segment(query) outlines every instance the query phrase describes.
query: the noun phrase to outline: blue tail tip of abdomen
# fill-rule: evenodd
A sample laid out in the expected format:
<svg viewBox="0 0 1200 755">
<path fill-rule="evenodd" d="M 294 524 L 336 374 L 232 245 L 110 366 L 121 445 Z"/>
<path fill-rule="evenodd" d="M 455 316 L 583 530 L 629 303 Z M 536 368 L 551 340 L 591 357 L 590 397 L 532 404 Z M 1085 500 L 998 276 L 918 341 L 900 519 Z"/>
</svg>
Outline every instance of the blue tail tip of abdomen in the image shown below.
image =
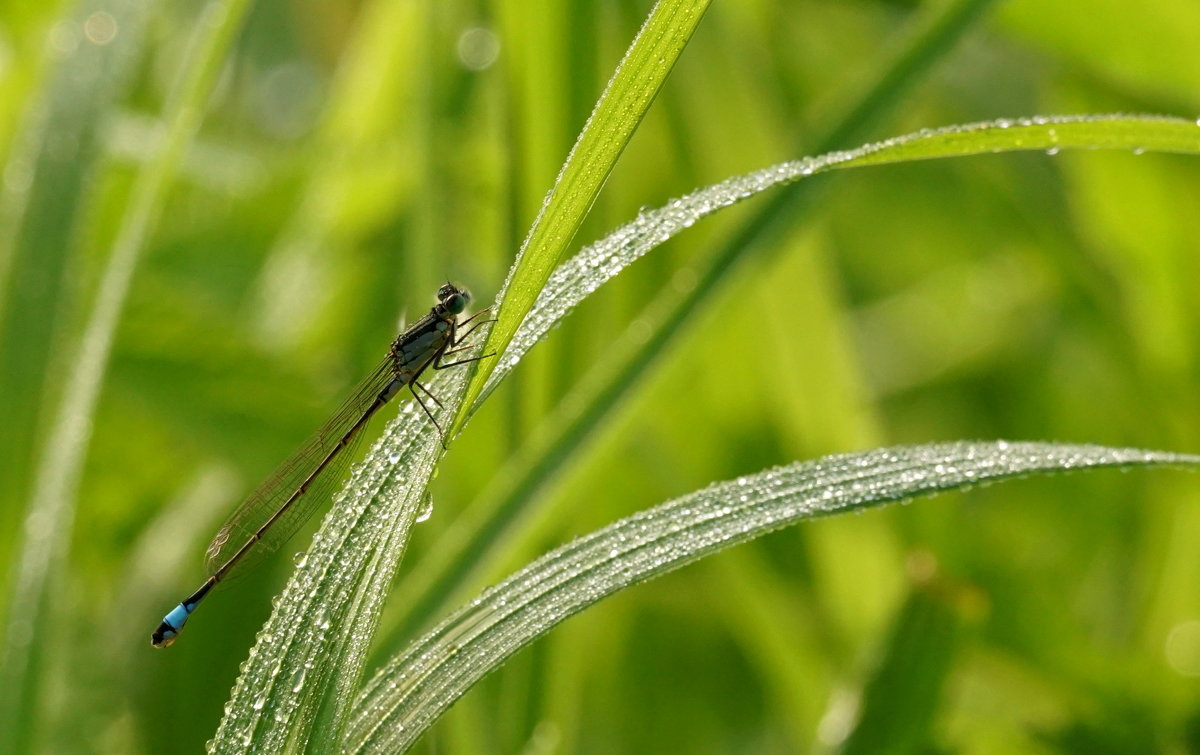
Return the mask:
<svg viewBox="0 0 1200 755">
<path fill-rule="evenodd" d="M 160 648 L 167 647 L 173 643 L 189 617 L 190 611 L 185 604 L 180 604 L 166 616 L 152 635 L 152 646 Z"/>
</svg>

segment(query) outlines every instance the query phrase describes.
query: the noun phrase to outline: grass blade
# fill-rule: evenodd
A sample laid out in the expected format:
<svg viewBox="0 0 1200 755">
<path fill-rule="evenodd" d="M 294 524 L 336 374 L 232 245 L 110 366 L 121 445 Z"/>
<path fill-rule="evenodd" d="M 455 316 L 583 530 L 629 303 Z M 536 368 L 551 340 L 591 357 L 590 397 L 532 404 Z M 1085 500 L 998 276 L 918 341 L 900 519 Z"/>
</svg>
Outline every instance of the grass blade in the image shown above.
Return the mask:
<svg viewBox="0 0 1200 755">
<path fill-rule="evenodd" d="M 349 480 L 293 574 L 244 664 L 211 747 L 213 752 L 279 751 L 293 746 L 331 752 L 361 676 L 366 653 L 386 594 L 401 560 L 415 518 L 442 447 L 429 420 L 408 401 L 361 464 L 354 467 Z M 452 370 L 436 373 L 428 387 L 443 399 L 446 409 L 431 407 L 437 417 L 451 417 L 466 385 L 466 371 Z"/>
<path fill-rule="evenodd" d="M 1200 154 L 1200 126 L 1194 121 L 1166 116 L 1115 114 L 1008 119 L 926 130 L 846 150 L 784 163 L 705 187 L 647 212 L 588 247 L 556 269 L 513 337 L 509 349 L 499 358 L 478 399 L 486 397 L 534 344 L 544 338 L 553 326 L 583 299 L 639 258 L 708 215 L 768 190 L 830 171 L 901 162 L 1019 151 L 1058 151 L 1064 149 L 1103 149 Z"/>
<path fill-rule="evenodd" d="M 497 301 L 497 321 L 489 334 L 482 353 L 503 354 L 521 322 L 565 253 L 601 188 L 708 7 L 708 0 L 659 0 L 611 78 L 567 158 L 520 251 Z M 487 359 L 480 364 L 470 384 L 464 407 L 473 407 L 496 363 Z M 460 412 L 451 436 L 465 423 L 466 415 Z"/>
<path fill-rule="evenodd" d="M 480 595 L 392 661 L 372 679 L 357 702 L 345 749 L 350 752 L 398 752 L 410 746 L 459 696 L 521 648 L 567 618 L 619 590 L 660 575 L 722 549 L 804 520 L 871 508 L 932 493 L 1032 474 L 1107 467 L 1200 466 L 1200 456 L 1086 445 L 999 441 L 948 443 L 875 450 L 798 463 L 715 485 L 624 519 L 554 551 Z"/>
<path fill-rule="evenodd" d="M 956 591 L 952 585 L 918 584 L 898 612 L 893 626 L 881 649 L 881 656 L 862 690 L 857 719 L 840 749 L 843 753 L 865 753 L 885 751 L 901 753 L 915 753 L 933 745 L 933 715 L 972 619 L 978 619 L 982 609 L 980 597 L 968 589 Z"/>
</svg>

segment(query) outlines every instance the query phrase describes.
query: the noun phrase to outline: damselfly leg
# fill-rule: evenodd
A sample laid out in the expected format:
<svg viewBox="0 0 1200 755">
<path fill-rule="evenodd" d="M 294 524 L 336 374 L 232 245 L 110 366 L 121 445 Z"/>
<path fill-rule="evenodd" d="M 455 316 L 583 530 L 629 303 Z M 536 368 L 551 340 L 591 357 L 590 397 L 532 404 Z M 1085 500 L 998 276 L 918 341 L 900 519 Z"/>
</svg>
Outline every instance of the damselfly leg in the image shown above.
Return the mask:
<svg viewBox="0 0 1200 755">
<path fill-rule="evenodd" d="M 476 322 L 462 334 L 457 334 L 453 342 L 448 344 L 449 348 L 437 352 L 431 360 L 421 367 L 412 378 L 410 386 L 414 397 L 439 434 L 439 439 L 444 449 L 448 448 L 446 442 L 444 431 L 415 388 L 419 388 L 440 408 L 444 408 L 439 399 L 427 388 L 415 379 L 430 365 L 436 371 L 481 360 L 496 355 L 492 353 L 446 363 L 440 361 L 447 355 L 459 353 L 471 348 L 475 344 L 465 344 L 465 340 L 480 326 L 495 321 L 495 318 Z M 489 305 L 457 325 L 466 325 L 491 309 Z"/>
</svg>

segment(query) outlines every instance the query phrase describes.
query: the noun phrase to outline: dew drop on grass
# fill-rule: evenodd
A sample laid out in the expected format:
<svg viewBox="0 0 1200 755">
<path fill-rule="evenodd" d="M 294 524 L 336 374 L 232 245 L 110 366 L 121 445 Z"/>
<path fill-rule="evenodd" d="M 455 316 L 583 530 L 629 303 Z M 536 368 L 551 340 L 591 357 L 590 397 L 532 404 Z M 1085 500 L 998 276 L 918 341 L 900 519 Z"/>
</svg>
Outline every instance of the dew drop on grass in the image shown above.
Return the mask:
<svg viewBox="0 0 1200 755">
<path fill-rule="evenodd" d="M 431 518 L 434 506 L 432 494 L 427 491 L 423 496 L 416 518 L 415 522 L 424 522 Z"/>
</svg>

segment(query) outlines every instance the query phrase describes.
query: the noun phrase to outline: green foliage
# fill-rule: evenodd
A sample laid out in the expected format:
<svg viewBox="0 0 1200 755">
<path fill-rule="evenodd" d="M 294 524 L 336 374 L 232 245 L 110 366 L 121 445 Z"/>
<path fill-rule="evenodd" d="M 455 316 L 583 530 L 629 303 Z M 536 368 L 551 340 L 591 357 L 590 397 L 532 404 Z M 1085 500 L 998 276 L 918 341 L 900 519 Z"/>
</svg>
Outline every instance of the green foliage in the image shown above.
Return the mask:
<svg viewBox="0 0 1200 755">
<path fill-rule="evenodd" d="M 237 720 L 266 710 L 256 745 L 325 747 L 339 737 L 361 679 L 452 608 L 549 548 L 712 482 L 835 451 L 966 437 L 1052 438 L 1184 450 L 1197 448 L 1195 159 L 1145 152 L 1198 150 L 1193 122 L 1133 117 L 998 124 L 993 119 L 1041 113 L 1196 112 L 1191 5 L 1004 4 L 965 0 L 927 9 L 851 3 L 660 4 L 586 129 L 587 116 L 650 9 L 644 4 L 394 2 L 297 7 L 217 2 L 195 8 L 84 1 L 78 6 L 16 4 L 0 11 L 0 148 L 5 163 L 0 233 L 0 505 L 4 592 L 5 750 L 149 752 L 198 748 L 211 735 L 290 559 L 212 599 L 175 649 L 152 652 L 146 638 L 163 612 L 199 579 L 200 553 L 216 522 L 306 434 L 447 276 L 489 301 L 528 238 L 489 343 L 506 345 L 542 287 L 557 260 L 673 196 L 803 156 L 938 125 L 992 121 L 981 128 L 932 133 L 830 161 L 900 162 L 779 187 L 663 241 L 738 195 L 698 212 L 565 320 L 503 384 L 459 373 L 437 391 L 472 422 L 441 461 L 422 422 L 393 422 L 350 493 L 340 501 L 294 577 L 236 688 L 221 742 L 236 748 Z M 632 590 L 562 626 L 475 687 L 417 745 L 441 750 L 712 751 L 1095 749 L 1096 743 L 1194 748 L 1200 649 L 1196 481 L 1178 475 L 1100 474 L 993 487 L 940 501 L 794 527 Z M 1051 152 L 914 163 L 917 159 L 1024 149 Z M 410 530 L 432 476 L 433 518 Z M 543 201 L 579 133 L 574 157 L 535 225 Z M 310 594 L 303 576 L 324 556 L 333 559 Z M 1067 153 L 1067 147 L 1113 147 L 1133 153 Z"/>
</svg>

